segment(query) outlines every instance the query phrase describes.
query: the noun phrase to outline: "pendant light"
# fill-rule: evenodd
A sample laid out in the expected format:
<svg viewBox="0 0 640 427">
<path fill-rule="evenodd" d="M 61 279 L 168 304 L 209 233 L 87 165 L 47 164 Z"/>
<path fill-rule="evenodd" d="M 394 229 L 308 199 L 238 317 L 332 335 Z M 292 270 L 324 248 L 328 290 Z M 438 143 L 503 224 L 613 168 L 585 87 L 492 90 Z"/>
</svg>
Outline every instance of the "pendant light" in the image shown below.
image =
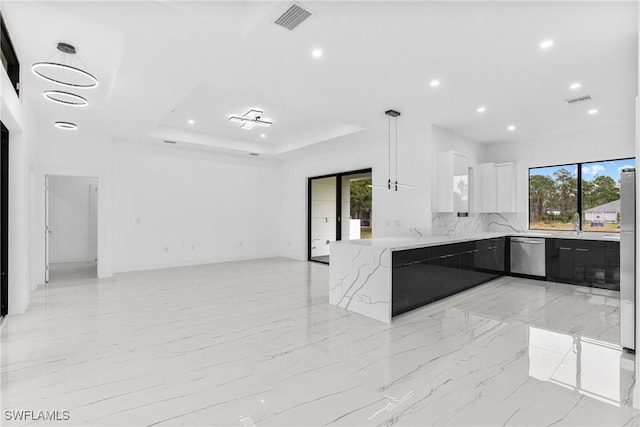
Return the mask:
<svg viewBox="0 0 640 427">
<path fill-rule="evenodd" d="M 75 89 L 88 89 L 98 87 L 98 79 L 86 70 L 87 68 L 77 54 L 76 48 L 70 44 L 61 42 L 57 44 L 57 50 L 48 61 L 37 62 L 32 65 L 32 71 L 39 77 L 48 82 Z M 84 107 L 88 105 L 88 100 L 84 97 L 68 91 L 56 90 L 51 89 L 43 92 L 44 99 L 58 104 L 62 107 Z M 66 120 L 59 120 L 54 123 L 55 128 L 66 130 L 77 130 L 78 126 L 76 120 L 72 121 Z M 57 60 L 52 60 L 56 53 L 58 56 Z M 64 113 L 65 109 L 61 108 L 61 113 Z M 80 67 L 81 63 L 84 69 Z"/>
<path fill-rule="evenodd" d="M 398 181 L 398 118 L 402 113 L 392 109 L 391 109 L 384 112 L 388 117 L 388 178 L 386 186 L 372 184 L 368 187 L 375 188 L 380 188 L 398 191 L 398 187 L 415 188 L 415 185 L 400 183 Z M 395 180 L 391 181 L 391 124 L 392 118 L 394 122 L 395 134 Z"/>
<path fill-rule="evenodd" d="M 98 81 L 96 77 L 84 69 L 80 68 L 80 64 L 86 68 L 84 64 L 77 54 L 75 46 L 66 43 L 58 43 L 57 48 L 58 52 L 58 62 L 49 60 L 42 62 L 37 62 L 32 65 L 32 71 L 39 77 L 49 82 L 72 88 L 81 89 L 86 89 L 98 87 Z"/>
</svg>

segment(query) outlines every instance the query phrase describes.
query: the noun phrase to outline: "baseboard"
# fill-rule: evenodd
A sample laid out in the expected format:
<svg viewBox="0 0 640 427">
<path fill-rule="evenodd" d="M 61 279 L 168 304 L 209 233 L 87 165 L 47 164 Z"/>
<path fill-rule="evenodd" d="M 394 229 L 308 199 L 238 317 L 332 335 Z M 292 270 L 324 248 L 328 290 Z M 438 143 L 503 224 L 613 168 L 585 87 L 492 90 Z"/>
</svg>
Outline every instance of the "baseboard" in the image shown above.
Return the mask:
<svg viewBox="0 0 640 427">
<path fill-rule="evenodd" d="M 275 254 L 263 254 L 254 256 L 206 259 L 186 261 L 187 260 L 164 263 L 157 263 L 141 265 L 134 265 L 117 267 L 113 269 L 114 274 L 132 272 L 164 269 L 195 266 L 228 262 L 242 261 L 246 261 L 281 257 L 281 255 Z"/>
<path fill-rule="evenodd" d="M 95 258 L 71 258 L 71 259 L 51 260 L 50 259 L 50 264 L 59 264 L 77 262 L 95 262 Z"/>
</svg>

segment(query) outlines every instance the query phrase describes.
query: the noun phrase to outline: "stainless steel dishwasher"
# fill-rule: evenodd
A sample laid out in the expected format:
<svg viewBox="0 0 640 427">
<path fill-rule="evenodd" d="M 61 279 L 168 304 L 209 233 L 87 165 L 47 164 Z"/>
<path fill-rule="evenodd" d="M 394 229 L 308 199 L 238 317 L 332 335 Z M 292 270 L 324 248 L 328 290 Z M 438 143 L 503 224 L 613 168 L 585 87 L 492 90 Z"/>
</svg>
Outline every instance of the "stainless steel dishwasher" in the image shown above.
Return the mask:
<svg viewBox="0 0 640 427">
<path fill-rule="evenodd" d="M 510 269 L 511 273 L 542 277 L 546 277 L 545 238 L 514 237 L 510 237 Z"/>
</svg>

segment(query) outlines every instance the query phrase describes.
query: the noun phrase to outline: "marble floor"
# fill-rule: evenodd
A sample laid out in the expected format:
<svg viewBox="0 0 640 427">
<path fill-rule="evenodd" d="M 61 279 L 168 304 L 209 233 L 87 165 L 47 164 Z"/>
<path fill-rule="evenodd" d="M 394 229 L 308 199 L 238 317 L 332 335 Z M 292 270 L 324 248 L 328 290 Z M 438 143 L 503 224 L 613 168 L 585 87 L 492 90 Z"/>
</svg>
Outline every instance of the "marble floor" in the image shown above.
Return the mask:
<svg viewBox="0 0 640 427">
<path fill-rule="evenodd" d="M 227 425 L 231 426 L 390 425 L 639 425 L 640 413 L 632 408 L 635 387 L 634 358 L 619 349 L 618 298 L 617 292 L 504 277 L 396 318 L 390 326 L 328 304 L 328 266 L 279 258 L 123 274 L 107 280 L 89 279 L 67 283 L 59 280 L 35 291 L 28 313 L 9 317 L 0 328 L 2 425 L 115 425 Z M 31 420 L 48 415 L 37 411 L 47 411 L 61 421 Z"/>
<path fill-rule="evenodd" d="M 63 285 L 66 284 L 72 284 L 78 282 L 84 282 L 88 279 L 93 279 L 97 278 L 97 262 L 93 261 L 76 261 L 70 262 L 50 263 L 49 267 L 50 269 L 49 278 L 50 282 L 55 284 L 59 283 Z"/>
</svg>

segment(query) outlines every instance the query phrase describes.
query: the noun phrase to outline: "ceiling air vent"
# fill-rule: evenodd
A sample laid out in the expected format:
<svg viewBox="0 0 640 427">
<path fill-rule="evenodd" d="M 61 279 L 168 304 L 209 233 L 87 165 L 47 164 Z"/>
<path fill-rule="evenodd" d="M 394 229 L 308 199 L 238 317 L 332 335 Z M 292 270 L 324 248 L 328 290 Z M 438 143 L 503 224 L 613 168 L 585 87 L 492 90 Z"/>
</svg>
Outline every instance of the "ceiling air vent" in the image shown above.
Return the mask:
<svg viewBox="0 0 640 427">
<path fill-rule="evenodd" d="M 291 7 L 278 18 L 276 19 L 275 24 L 279 25 L 289 30 L 293 30 L 313 14 L 301 7 L 294 3 Z"/>
<path fill-rule="evenodd" d="M 592 100 L 592 97 L 589 95 L 584 95 L 586 96 L 582 96 L 574 98 L 567 99 L 566 102 L 571 105 L 572 104 L 580 103 L 590 101 Z"/>
</svg>

